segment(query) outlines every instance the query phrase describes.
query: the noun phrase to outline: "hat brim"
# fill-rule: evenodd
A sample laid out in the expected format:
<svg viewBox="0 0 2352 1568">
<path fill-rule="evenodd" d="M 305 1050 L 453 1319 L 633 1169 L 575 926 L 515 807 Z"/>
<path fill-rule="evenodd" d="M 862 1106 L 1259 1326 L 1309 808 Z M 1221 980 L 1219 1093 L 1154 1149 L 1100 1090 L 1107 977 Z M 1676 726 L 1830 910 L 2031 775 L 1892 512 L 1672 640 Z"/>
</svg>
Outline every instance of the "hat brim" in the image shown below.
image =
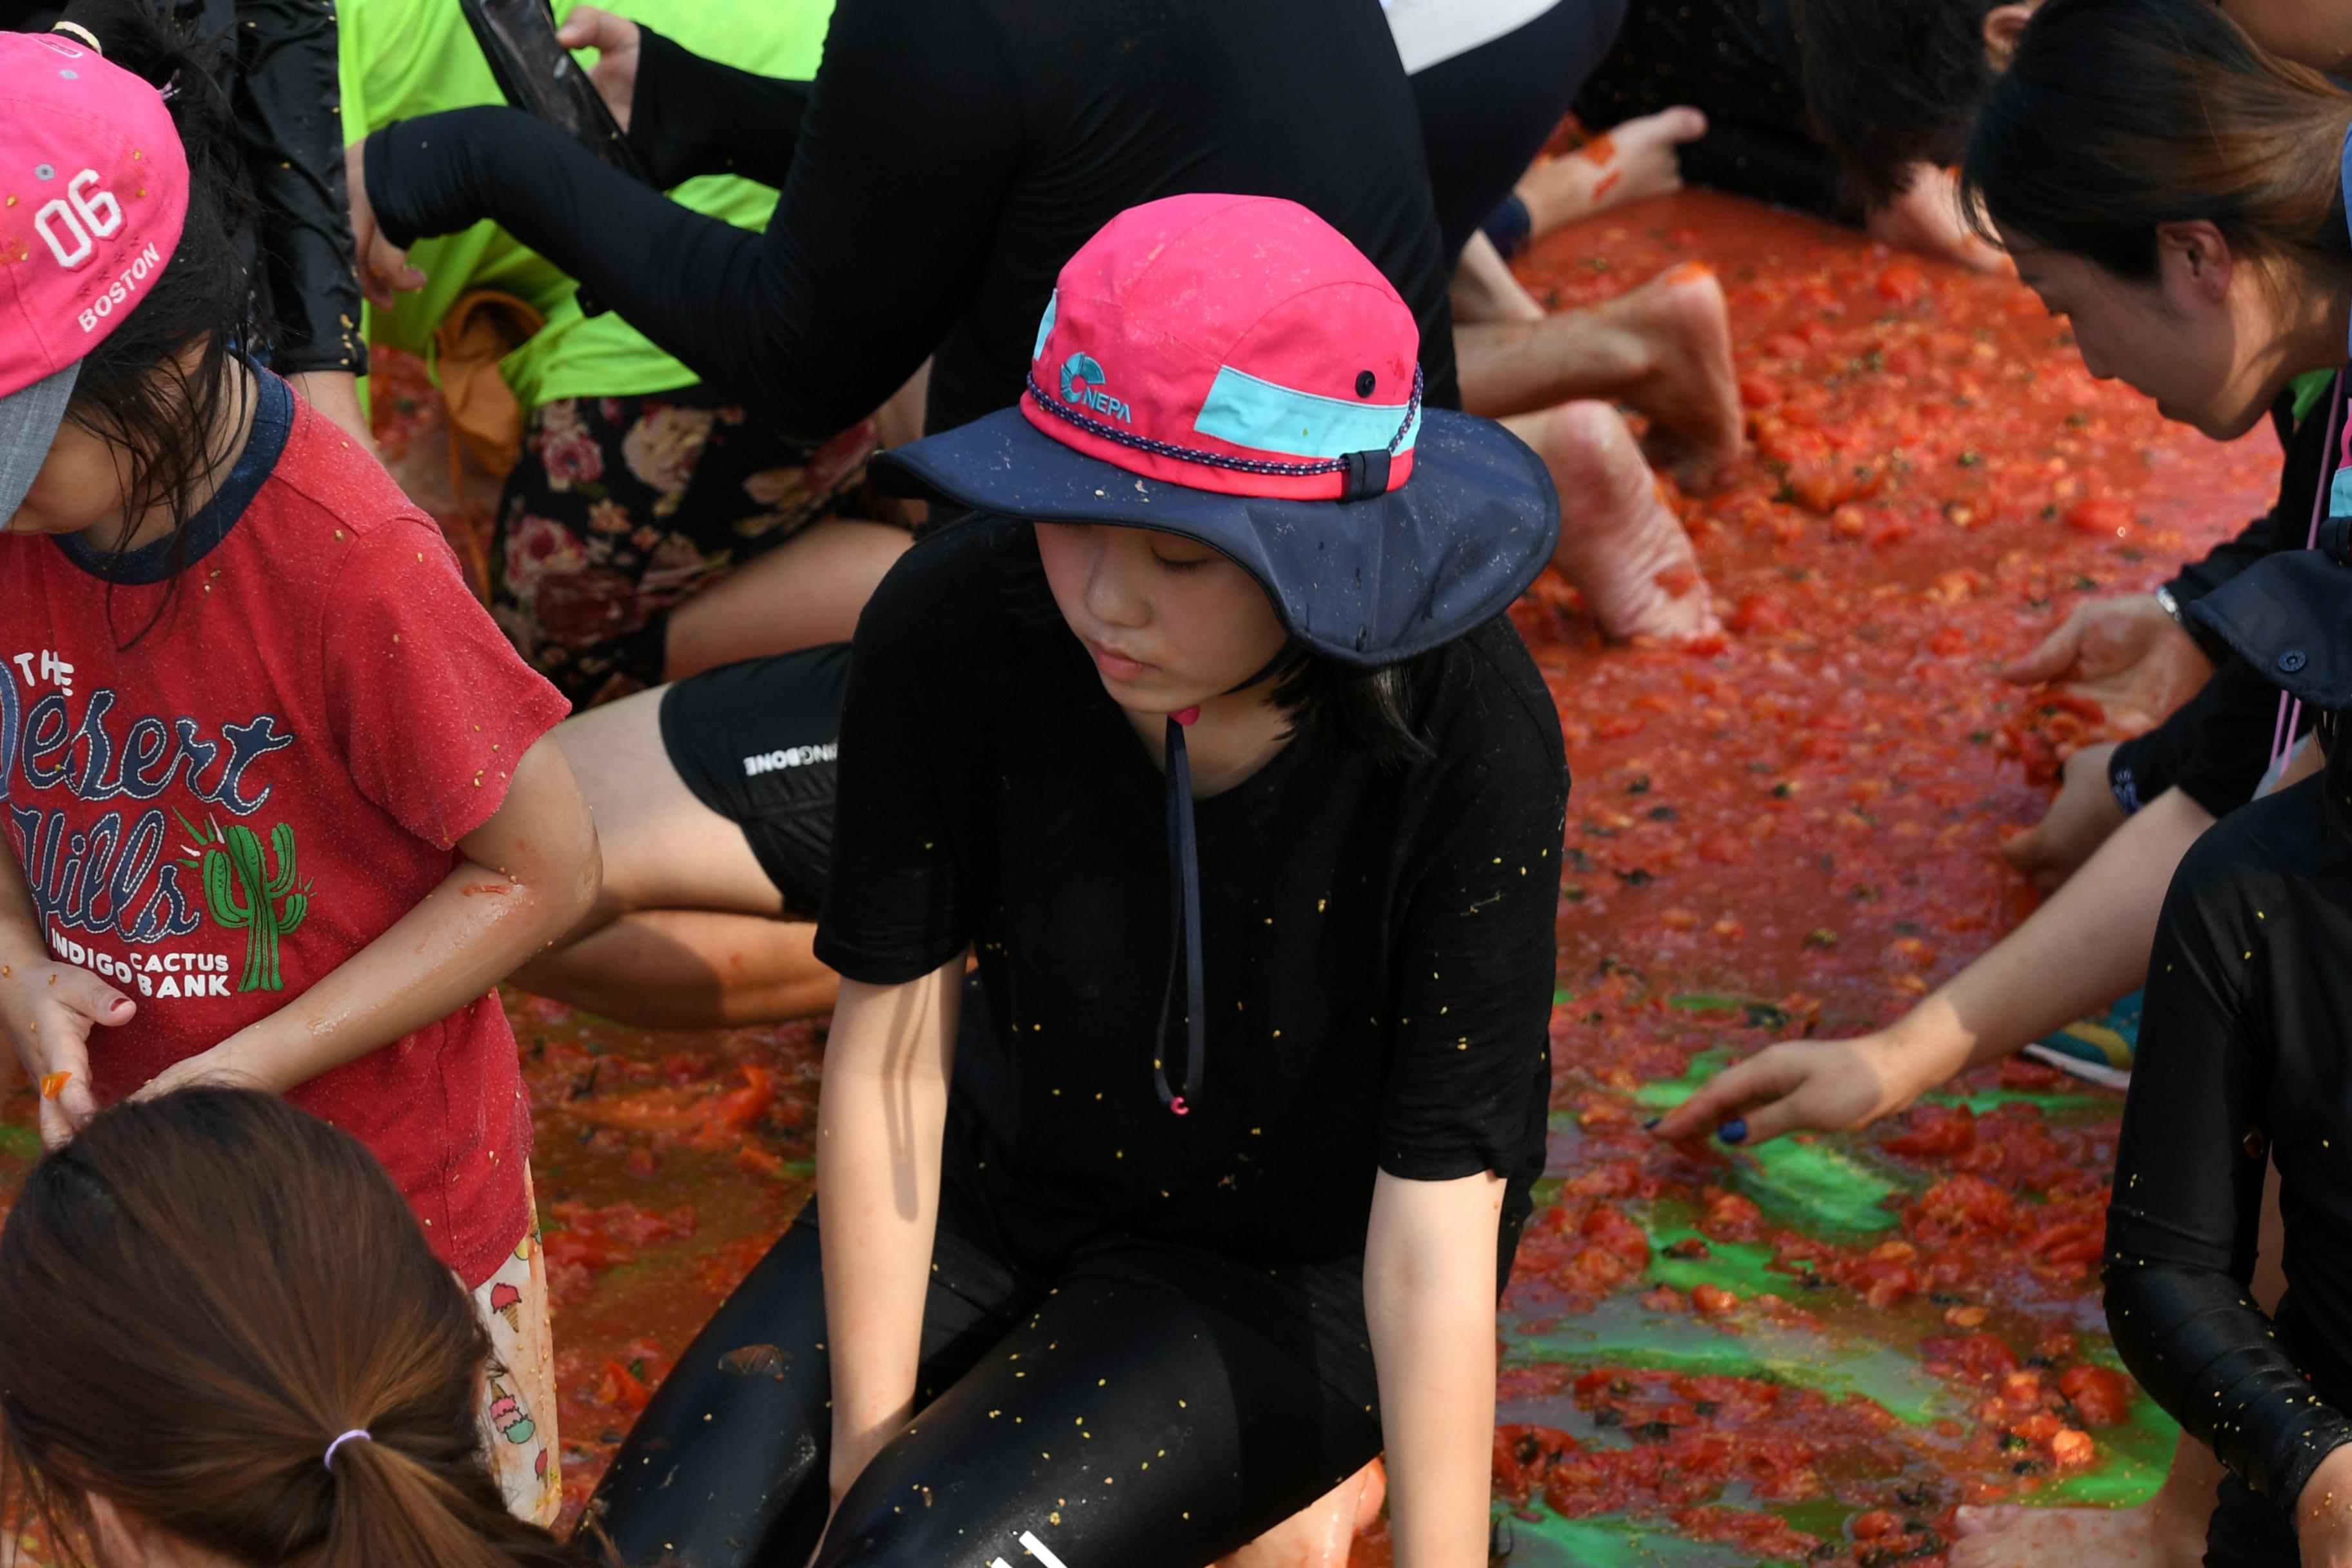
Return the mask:
<svg viewBox="0 0 2352 1568">
<path fill-rule="evenodd" d="M 48 456 L 66 415 L 78 377 L 78 362 L 0 399 L 0 529 L 13 519 Z"/>
<path fill-rule="evenodd" d="M 994 514 L 1039 521 L 1094 523 L 1168 531 L 1215 549 L 1250 573 L 1265 591 L 1288 632 L 1313 651 L 1354 668 L 1381 668 L 1442 646 L 1500 614 L 1529 585 L 1551 557 L 1559 533 L 1559 500 L 1548 471 L 1535 452 L 1495 422 L 1445 410 L 1424 410 L 1410 479 L 1394 490 L 1357 501 L 1280 500 L 1228 495 L 1145 478 L 1055 442 L 1015 407 L 880 455 L 868 468 L 873 480 L 887 493 L 944 501 Z"/>
</svg>

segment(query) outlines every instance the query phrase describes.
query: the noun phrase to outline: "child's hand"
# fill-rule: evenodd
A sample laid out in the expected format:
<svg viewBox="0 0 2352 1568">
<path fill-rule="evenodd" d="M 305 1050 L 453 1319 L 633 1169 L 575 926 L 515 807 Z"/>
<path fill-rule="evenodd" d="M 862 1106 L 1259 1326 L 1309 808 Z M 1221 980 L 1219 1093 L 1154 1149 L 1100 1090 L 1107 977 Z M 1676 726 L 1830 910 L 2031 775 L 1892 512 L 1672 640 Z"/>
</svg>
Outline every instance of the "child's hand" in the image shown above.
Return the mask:
<svg viewBox="0 0 2352 1568">
<path fill-rule="evenodd" d="M 1780 1042 L 1718 1073 L 1654 1126 L 1655 1136 L 1674 1141 L 1714 1131 L 1727 1144 L 1751 1143 L 1792 1131 L 1848 1130 L 1860 1127 L 1908 1103 L 1926 1085 L 1903 1082 L 1884 1033 L 1853 1039 Z"/>
<path fill-rule="evenodd" d="M 559 40 L 568 50 L 596 49 L 600 57 L 589 75 L 617 124 L 625 133 L 631 125 L 635 77 L 641 51 L 642 33 L 637 23 L 589 5 L 577 6 L 558 30 Z"/>
<path fill-rule="evenodd" d="M 137 1012 L 136 1003 L 86 969 L 43 959 L 31 964 L 0 965 L 0 1025 L 14 1044 L 26 1073 L 40 1088 L 39 1129 L 46 1148 L 63 1146 L 99 1109 L 90 1080 L 88 1039 L 94 1026 L 116 1027 L 130 1022 Z"/>
<path fill-rule="evenodd" d="M 130 1096 L 134 1100 L 147 1100 L 181 1089 L 201 1085 L 279 1092 L 248 1067 L 244 1057 L 236 1049 L 236 1037 L 233 1036 L 212 1048 L 176 1061 Z"/>
</svg>

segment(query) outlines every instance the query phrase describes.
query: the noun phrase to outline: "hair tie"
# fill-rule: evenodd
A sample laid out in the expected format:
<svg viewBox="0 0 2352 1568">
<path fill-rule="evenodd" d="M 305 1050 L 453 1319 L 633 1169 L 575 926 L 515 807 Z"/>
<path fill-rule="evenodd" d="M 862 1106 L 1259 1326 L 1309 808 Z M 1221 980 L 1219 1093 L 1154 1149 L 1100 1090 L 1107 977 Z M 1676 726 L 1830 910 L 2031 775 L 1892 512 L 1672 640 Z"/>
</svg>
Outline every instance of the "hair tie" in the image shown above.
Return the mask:
<svg viewBox="0 0 2352 1568">
<path fill-rule="evenodd" d="M 331 1470 L 332 1462 L 338 1449 L 347 1442 L 354 1440 L 372 1441 L 372 1435 L 364 1428 L 356 1428 L 344 1432 L 333 1439 L 326 1448 L 322 1461 L 325 1467 Z"/>
<path fill-rule="evenodd" d="M 176 97 L 180 90 L 180 73 L 176 68 L 159 90 L 159 96 L 163 101 L 169 102 Z"/>
<path fill-rule="evenodd" d="M 52 33 L 68 33 L 79 39 L 103 59 L 105 53 L 103 46 L 92 32 L 79 24 L 68 20 L 60 20 L 53 24 Z"/>
</svg>

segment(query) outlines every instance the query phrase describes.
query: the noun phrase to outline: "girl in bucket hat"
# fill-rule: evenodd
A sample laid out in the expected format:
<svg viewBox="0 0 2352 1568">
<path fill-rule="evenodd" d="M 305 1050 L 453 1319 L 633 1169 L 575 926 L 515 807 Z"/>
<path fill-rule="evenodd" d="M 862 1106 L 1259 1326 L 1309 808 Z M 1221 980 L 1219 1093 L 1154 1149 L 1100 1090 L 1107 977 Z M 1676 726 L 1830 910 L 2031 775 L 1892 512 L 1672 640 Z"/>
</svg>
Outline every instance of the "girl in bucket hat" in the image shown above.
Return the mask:
<svg viewBox="0 0 2352 1568">
<path fill-rule="evenodd" d="M 1324 1561 L 1340 1561 L 1384 1444 L 1398 1563 L 1414 1568 L 1486 1562 L 1495 1301 L 1543 1162 L 1556 899 L 1568 777 L 1555 707 L 1504 611 L 1551 553 L 1558 508 L 1539 462 L 1496 425 L 1421 407 L 1413 318 L 1372 265 L 1304 207 L 1275 199 L 1194 195 L 1127 211 L 1071 258 L 1040 327 L 1022 405 L 898 451 L 885 481 L 975 513 L 913 548 L 860 621 L 841 732 L 839 811 L 817 952 L 844 974 L 821 1112 L 820 1194 L 680 1359 L 590 1506 L 628 1562 L 773 1563 L 851 1562 L 1203 1568 L 1318 1503 Z"/>
<path fill-rule="evenodd" d="M 529 1121 L 511 1031 L 492 986 L 586 911 L 599 875 L 593 824 L 560 749 L 543 741 L 566 704 L 522 664 L 471 594 L 439 532 L 352 438 L 234 348 L 253 339 L 229 223 L 226 107 L 196 54 L 139 0 L 68 34 L 0 34 L 0 1033 L 40 1087 L 43 1138 L 63 1144 L 105 1103 L 205 1081 L 270 1089 L 360 1138 L 386 1167 L 474 1298 L 509 1376 L 483 1394 L 488 1448 L 517 1512 L 549 1522 L 561 1500 L 544 1270 L 533 1241 Z"/>
</svg>

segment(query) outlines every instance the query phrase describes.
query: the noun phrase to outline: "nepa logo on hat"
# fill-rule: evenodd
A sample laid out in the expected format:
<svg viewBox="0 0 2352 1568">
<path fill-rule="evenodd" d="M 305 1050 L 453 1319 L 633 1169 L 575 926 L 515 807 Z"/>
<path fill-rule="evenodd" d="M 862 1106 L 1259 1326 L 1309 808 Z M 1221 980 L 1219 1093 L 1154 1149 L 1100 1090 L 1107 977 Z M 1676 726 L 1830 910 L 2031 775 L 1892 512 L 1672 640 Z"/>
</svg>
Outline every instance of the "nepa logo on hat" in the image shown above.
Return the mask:
<svg viewBox="0 0 2352 1568">
<path fill-rule="evenodd" d="M 1132 424 L 1132 413 L 1128 404 L 1097 389 L 1106 383 L 1106 374 L 1101 365 L 1089 355 L 1082 351 L 1074 353 L 1065 362 L 1060 374 L 1060 387 L 1063 399 L 1066 402 L 1109 415 L 1124 423 Z"/>
</svg>

